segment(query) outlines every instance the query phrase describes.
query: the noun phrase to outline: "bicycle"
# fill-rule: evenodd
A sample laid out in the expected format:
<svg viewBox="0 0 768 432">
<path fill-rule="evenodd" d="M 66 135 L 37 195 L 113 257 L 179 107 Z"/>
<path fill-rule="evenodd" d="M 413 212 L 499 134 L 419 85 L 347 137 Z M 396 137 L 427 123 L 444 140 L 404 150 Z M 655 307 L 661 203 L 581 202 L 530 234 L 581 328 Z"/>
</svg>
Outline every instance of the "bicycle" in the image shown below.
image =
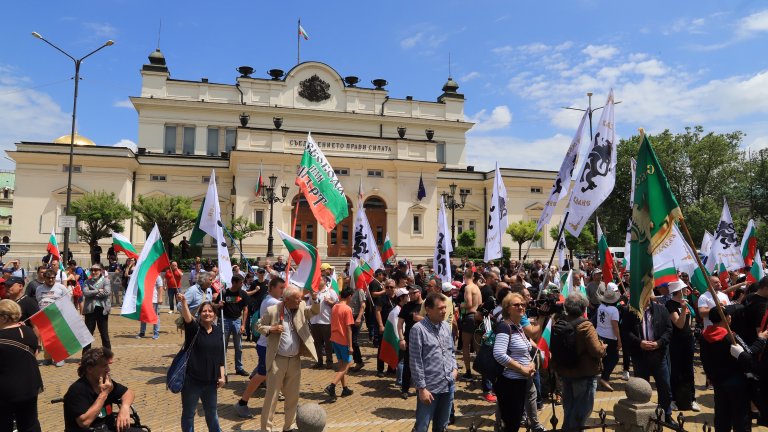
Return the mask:
<svg viewBox="0 0 768 432">
<path fill-rule="evenodd" d="M 130 413 L 131 423 L 129 427 L 132 430 L 136 431 L 140 431 L 151 432 L 150 427 L 142 424 L 139 415 L 135 409 L 131 404 L 130 409 Z M 116 430 L 114 427 L 111 428 L 106 425 L 102 425 L 101 427 L 95 428 L 90 428 L 87 430 L 94 432 L 110 432 Z M 63 403 L 64 399 L 63 396 L 59 398 L 55 398 L 50 401 L 51 404 Z M 112 419 L 112 424 L 114 424 L 114 419 Z M 110 416 L 115 416 L 115 414 L 111 414 Z"/>
</svg>

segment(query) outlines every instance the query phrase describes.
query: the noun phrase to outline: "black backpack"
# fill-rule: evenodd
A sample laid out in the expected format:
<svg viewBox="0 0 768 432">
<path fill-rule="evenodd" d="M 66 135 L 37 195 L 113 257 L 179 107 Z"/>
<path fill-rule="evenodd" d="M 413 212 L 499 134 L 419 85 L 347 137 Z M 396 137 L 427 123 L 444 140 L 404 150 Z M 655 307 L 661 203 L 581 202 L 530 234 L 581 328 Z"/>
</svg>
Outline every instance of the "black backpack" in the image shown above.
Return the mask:
<svg viewBox="0 0 768 432">
<path fill-rule="evenodd" d="M 581 317 L 573 321 L 569 321 L 563 318 L 557 320 L 553 326 L 550 344 L 550 350 L 553 361 L 559 366 L 570 368 L 575 367 L 578 362 L 579 357 L 576 348 L 576 328 L 583 322 L 587 320 Z"/>
</svg>

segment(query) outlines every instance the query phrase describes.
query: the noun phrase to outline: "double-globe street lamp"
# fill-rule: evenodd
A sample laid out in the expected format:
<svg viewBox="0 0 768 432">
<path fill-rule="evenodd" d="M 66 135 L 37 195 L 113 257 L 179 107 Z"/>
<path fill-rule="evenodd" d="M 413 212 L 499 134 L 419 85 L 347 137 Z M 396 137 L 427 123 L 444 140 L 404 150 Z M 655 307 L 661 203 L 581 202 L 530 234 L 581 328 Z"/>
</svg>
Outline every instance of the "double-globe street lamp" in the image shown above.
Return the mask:
<svg viewBox="0 0 768 432">
<path fill-rule="evenodd" d="M 265 186 L 265 193 L 262 197 L 263 202 L 269 203 L 269 229 L 267 257 L 274 257 L 273 248 L 273 208 L 275 203 L 281 203 L 285 201 L 289 190 L 289 186 L 285 184 L 281 187 L 281 191 L 282 197 L 277 196 L 275 187 L 277 178 L 274 174 L 269 177 L 269 186 Z"/>
<path fill-rule="evenodd" d="M 73 107 L 69 155 L 68 174 L 66 197 L 65 215 L 69 215 L 70 211 L 72 184 L 73 162 L 74 147 L 76 124 L 76 115 L 79 80 L 79 72 L 82 61 L 104 48 L 115 44 L 112 40 L 106 41 L 103 45 L 84 56 L 78 59 L 74 57 L 46 39 L 36 32 L 31 32 L 34 37 L 41 40 L 57 50 L 72 60 L 75 66 Z M 70 228 L 65 226 L 64 233 L 64 238 L 63 261 L 69 260 L 69 246 Z"/>
<path fill-rule="evenodd" d="M 454 250 L 456 246 L 455 233 L 455 210 L 458 209 L 464 208 L 468 193 L 464 190 L 460 190 L 459 197 L 460 195 L 460 203 L 455 198 L 457 184 L 453 183 L 449 185 L 450 193 L 444 191 L 441 195 L 445 204 L 446 208 L 451 210 L 451 245 Z"/>
</svg>

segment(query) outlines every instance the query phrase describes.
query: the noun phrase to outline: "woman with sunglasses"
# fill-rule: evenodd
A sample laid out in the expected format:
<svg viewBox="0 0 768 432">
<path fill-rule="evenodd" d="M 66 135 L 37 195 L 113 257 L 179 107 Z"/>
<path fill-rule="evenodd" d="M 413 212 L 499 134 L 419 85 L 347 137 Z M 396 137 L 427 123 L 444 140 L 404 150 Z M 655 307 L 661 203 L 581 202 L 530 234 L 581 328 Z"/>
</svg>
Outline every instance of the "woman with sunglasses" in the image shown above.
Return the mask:
<svg viewBox="0 0 768 432">
<path fill-rule="evenodd" d="M 520 425 L 527 393 L 527 383 L 533 376 L 535 372 L 535 365 L 531 357 L 531 345 L 523 330 L 521 323 L 527 303 L 521 294 L 513 292 L 503 298 L 501 306 L 503 320 L 498 324 L 493 351 L 494 357 L 498 363 L 504 366 L 504 371 L 494 384 L 494 388 L 504 426 L 504 431 L 518 431 Z"/>
<path fill-rule="evenodd" d="M 84 301 L 83 308 L 83 312 L 86 326 L 92 335 L 98 325 L 103 348 L 111 349 L 108 328 L 108 320 L 111 308 L 111 287 L 109 278 L 104 275 L 104 271 L 100 264 L 97 263 L 92 265 L 90 278 L 85 281 L 83 288 Z M 90 349 L 90 344 L 83 349 L 84 352 Z"/>
</svg>

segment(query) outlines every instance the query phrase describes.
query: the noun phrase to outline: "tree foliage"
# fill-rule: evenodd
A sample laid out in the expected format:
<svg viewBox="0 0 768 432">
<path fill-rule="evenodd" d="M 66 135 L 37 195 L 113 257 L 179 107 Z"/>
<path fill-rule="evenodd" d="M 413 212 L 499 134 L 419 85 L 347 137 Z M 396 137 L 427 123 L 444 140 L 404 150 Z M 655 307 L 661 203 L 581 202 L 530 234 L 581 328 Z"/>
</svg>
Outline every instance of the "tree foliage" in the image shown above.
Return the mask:
<svg viewBox="0 0 768 432">
<path fill-rule="evenodd" d="M 517 243 L 519 247 L 518 250 L 518 260 L 522 259 L 522 245 L 530 240 L 536 241 L 541 238 L 541 233 L 536 233 L 536 221 L 518 221 L 509 224 L 505 232 L 510 235 L 513 241 Z"/>
<path fill-rule="evenodd" d="M 99 239 L 111 236 L 111 232 L 121 232 L 125 229 L 123 222 L 132 216 L 129 208 L 117 199 L 116 194 L 103 191 L 86 193 L 79 199 L 71 203 L 71 214 L 75 216 L 80 226 L 78 233 L 81 241 L 91 244 L 97 243 Z"/>
<path fill-rule="evenodd" d="M 476 232 L 473 230 L 465 230 L 457 236 L 457 242 L 459 246 L 466 247 L 471 247 L 475 246 L 476 236 Z"/>
<path fill-rule="evenodd" d="M 593 222 L 589 220 L 580 233 L 579 237 L 575 237 L 566 230 L 563 231 L 565 236 L 567 249 L 574 255 L 588 254 L 593 253 L 596 247 L 595 231 Z M 558 235 L 560 231 L 560 224 L 550 229 L 550 236 L 554 241 L 558 241 Z"/>
<path fill-rule="evenodd" d="M 165 196 L 147 197 L 139 196 L 137 201 L 134 205 L 134 210 L 137 214 L 137 223 L 148 236 L 152 230 L 155 223 L 158 225 L 159 232 L 165 243 L 166 250 L 170 250 L 170 243 L 173 238 L 193 228 L 197 214 L 197 211 L 192 208 L 192 202 L 190 198 L 179 196 Z"/>
<path fill-rule="evenodd" d="M 247 218 L 242 216 L 238 216 L 230 222 L 230 232 L 233 238 L 238 241 L 241 252 L 243 248 L 243 240 L 254 235 L 264 227 L 252 222 Z"/>
</svg>

